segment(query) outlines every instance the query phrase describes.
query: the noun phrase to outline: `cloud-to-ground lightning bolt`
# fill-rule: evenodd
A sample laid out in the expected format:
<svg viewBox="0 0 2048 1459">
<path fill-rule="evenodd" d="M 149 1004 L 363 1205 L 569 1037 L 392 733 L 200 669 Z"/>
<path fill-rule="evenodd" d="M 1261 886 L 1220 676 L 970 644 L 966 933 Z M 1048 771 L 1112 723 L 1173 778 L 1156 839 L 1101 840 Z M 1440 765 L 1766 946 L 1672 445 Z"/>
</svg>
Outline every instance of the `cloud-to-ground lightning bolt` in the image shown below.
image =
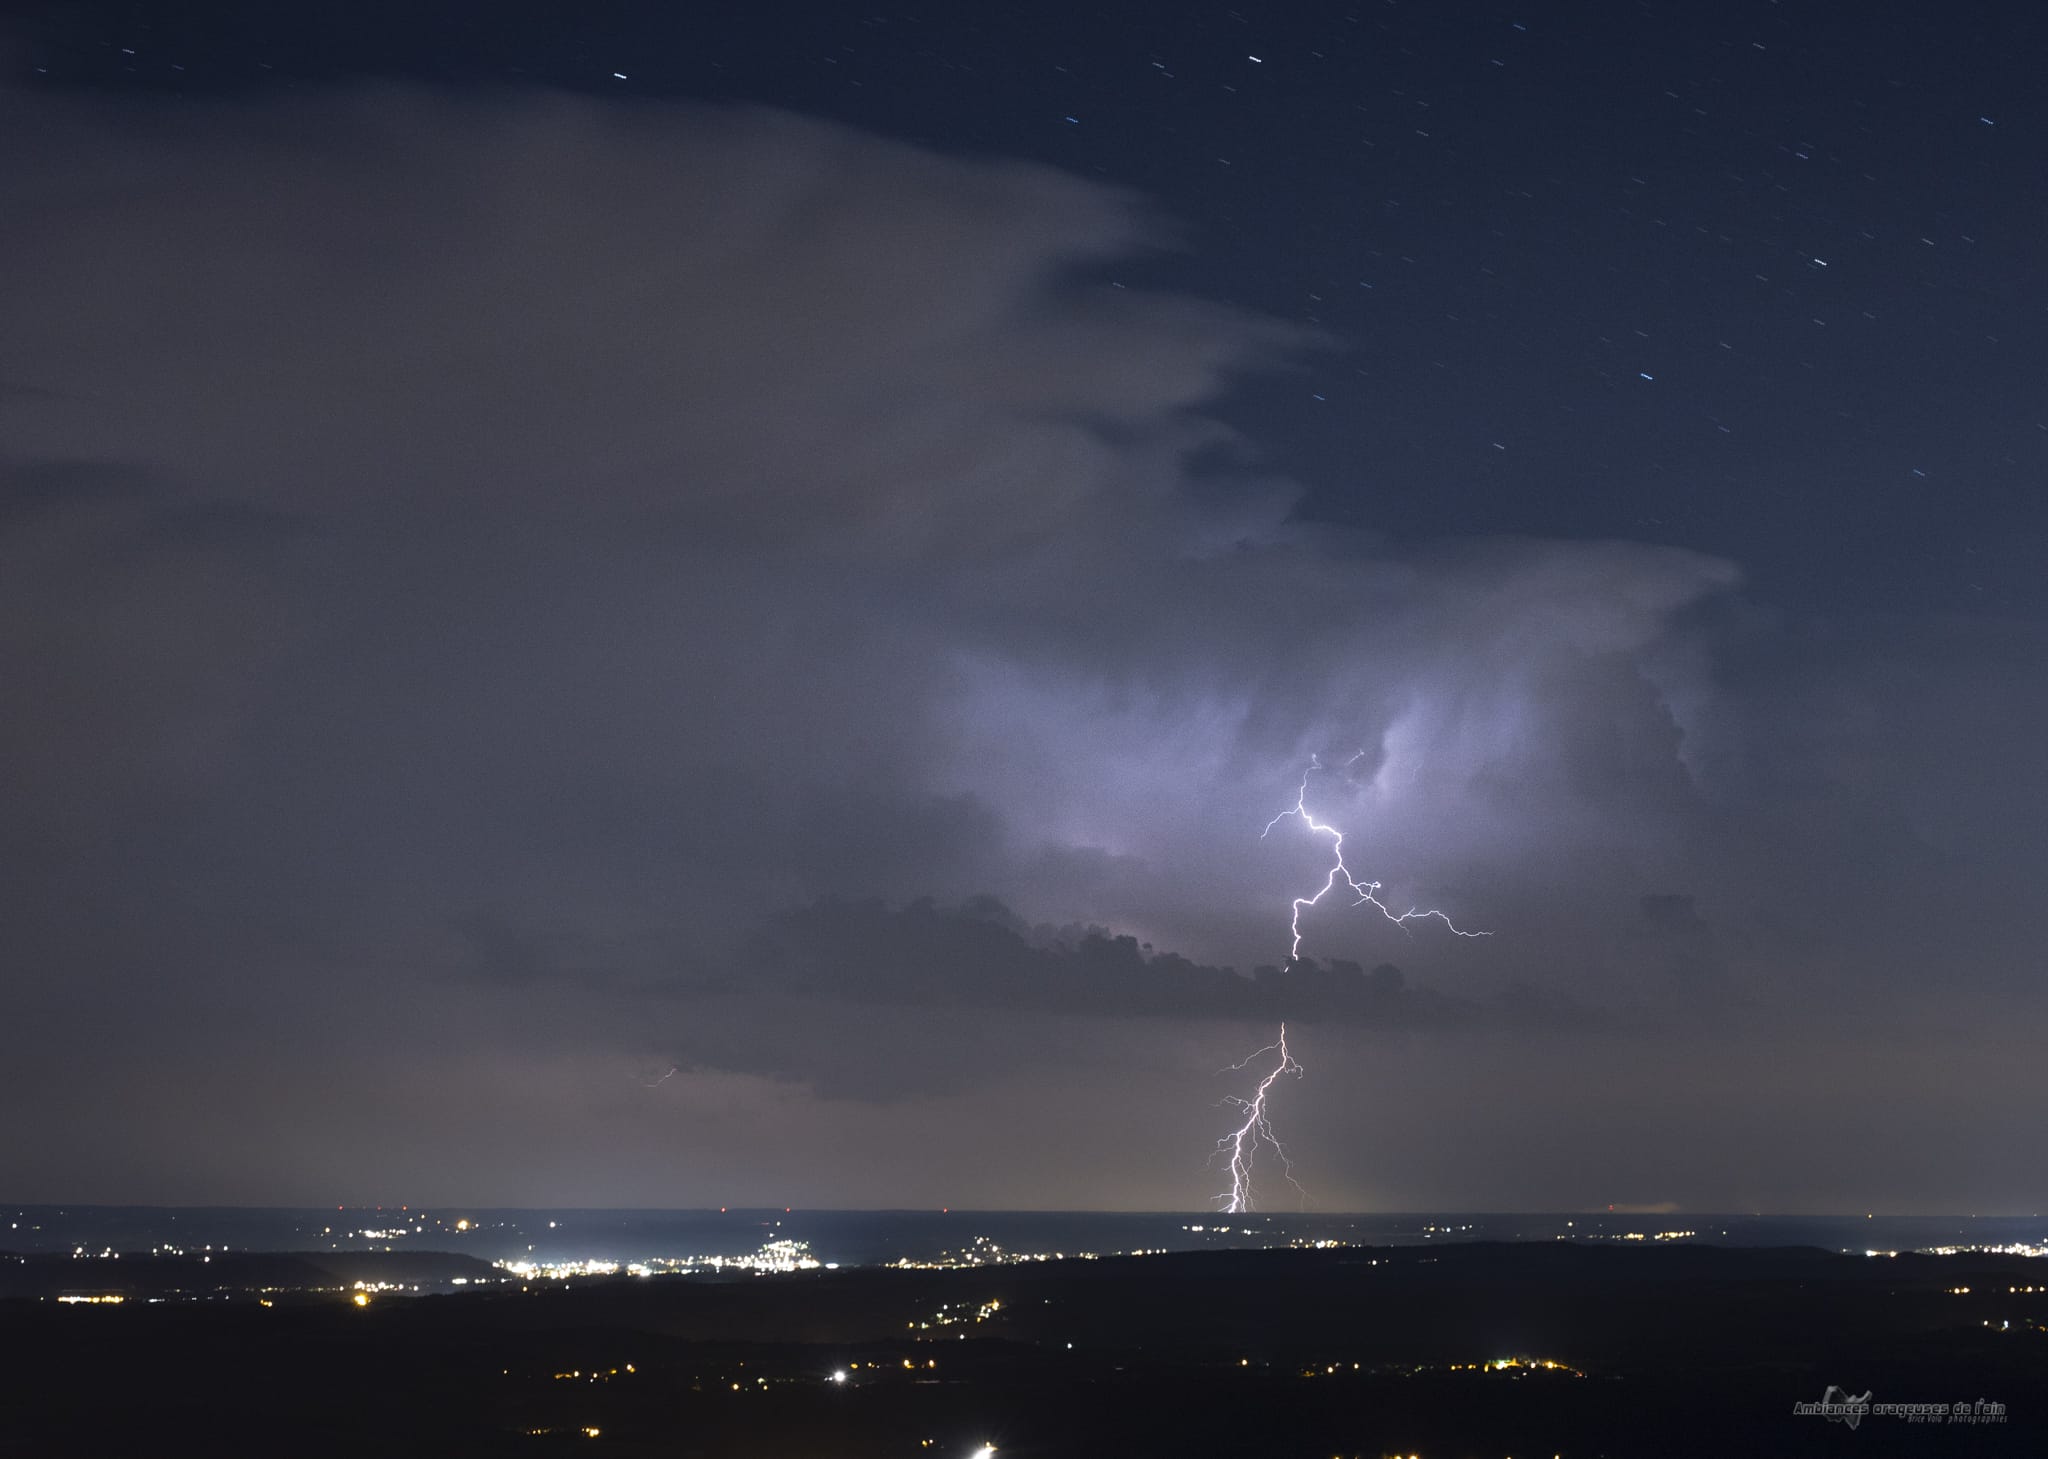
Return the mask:
<svg viewBox="0 0 2048 1459">
<path fill-rule="evenodd" d="M 1310 776 L 1322 768 L 1319 759 L 1313 757 L 1301 780 L 1295 804 L 1273 817 L 1262 832 L 1262 840 L 1277 825 L 1291 817 L 1299 819 L 1313 834 L 1331 837 L 1333 860 L 1325 881 L 1313 895 L 1292 899 L 1290 961 L 1299 961 L 1303 936 L 1299 921 L 1304 908 L 1316 905 L 1341 882 L 1357 897 L 1353 905 L 1371 904 L 1388 920 L 1403 927 L 1413 919 L 1436 919 L 1460 937 L 1486 937 L 1491 933 L 1459 929 L 1443 911 L 1414 907 L 1397 914 L 1378 898 L 1382 884 L 1377 881 L 1361 881 L 1353 874 L 1344 860 L 1344 833 L 1336 827 L 1318 821 L 1305 805 Z M 1362 749 L 1347 762 L 1347 767 L 1367 752 Z"/>
<path fill-rule="evenodd" d="M 1225 1212 L 1238 1213 L 1253 1210 L 1251 1178 L 1254 1159 L 1261 1144 L 1270 1145 L 1290 1183 L 1302 1189 L 1292 1174 L 1292 1164 L 1271 1126 L 1266 1100 L 1273 1086 L 1284 1074 L 1302 1075 L 1303 1068 L 1288 1052 L 1284 1022 L 1277 1041 L 1230 1068 L 1239 1070 L 1267 1053 L 1278 1053 L 1278 1063 L 1261 1079 L 1250 1099 L 1231 1097 L 1224 1102 L 1235 1105 L 1245 1117 L 1239 1127 L 1219 1140 L 1213 1158 L 1227 1155 L 1231 1187 L 1216 1197 Z M 1413 920 L 1433 918 L 1460 937 L 1490 937 L 1490 932 L 1461 930 L 1444 911 L 1413 906 L 1399 914 L 1379 899 L 1380 881 L 1362 881 L 1352 873 L 1344 858 L 1344 832 L 1317 820 L 1306 804 L 1310 778 L 1324 766 L 1313 756 L 1298 787 L 1296 802 L 1272 818 L 1261 833 L 1262 839 L 1284 820 L 1296 817 L 1312 834 L 1331 838 L 1332 862 L 1322 886 L 1311 895 L 1294 897 L 1291 906 L 1289 962 L 1299 962 L 1303 936 L 1300 920 L 1303 909 L 1316 905 L 1342 882 L 1357 897 L 1353 905 L 1371 904 L 1389 921 L 1404 928 Z M 1361 750 L 1345 763 L 1347 769 L 1367 752 Z"/>
<path fill-rule="evenodd" d="M 1293 1178 L 1291 1161 L 1270 1125 L 1267 1100 L 1272 1087 L 1285 1074 L 1301 1075 L 1304 1069 L 1289 1053 L 1284 1022 L 1277 1041 L 1259 1050 L 1225 1071 L 1241 1070 L 1268 1053 L 1278 1053 L 1277 1062 L 1262 1077 L 1249 1098 L 1229 1096 L 1222 1102 L 1238 1107 L 1244 1117 L 1239 1127 L 1219 1140 L 1213 1158 L 1226 1157 L 1231 1189 L 1214 1197 L 1226 1212 L 1239 1213 L 1253 1211 L 1252 1172 L 1259 1146 L 1268 1144 L 1281 1164 L 1286 1179 L 1301 1190 Z"/>
</svg>

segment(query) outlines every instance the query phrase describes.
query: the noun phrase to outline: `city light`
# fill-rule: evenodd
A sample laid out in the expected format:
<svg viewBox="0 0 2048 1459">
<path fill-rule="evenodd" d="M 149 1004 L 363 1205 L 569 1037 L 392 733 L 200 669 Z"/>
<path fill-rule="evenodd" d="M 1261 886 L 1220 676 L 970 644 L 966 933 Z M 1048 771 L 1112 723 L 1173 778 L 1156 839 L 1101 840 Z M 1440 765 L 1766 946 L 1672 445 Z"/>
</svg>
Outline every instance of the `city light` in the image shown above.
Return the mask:
<svg viewBox="0 0 2048 1459">
<path fill-rule="evenodd" d="M 779 1238 L 766 1242 L 753 1252 L 737 1255 L 713 1254 L 651 1258 L 630 1262 L 596 1257 L 565 1261 L 499 1260 L 492 1265 L 520 1279 L 564 1280 L 582 1277 L 611 1277 L 622 1273 L 634 1277 L 732 1271 L 771 1274 L 818 1270 L 824 1265 L 810 1252 L 809 1242 Z"/>
</svg>

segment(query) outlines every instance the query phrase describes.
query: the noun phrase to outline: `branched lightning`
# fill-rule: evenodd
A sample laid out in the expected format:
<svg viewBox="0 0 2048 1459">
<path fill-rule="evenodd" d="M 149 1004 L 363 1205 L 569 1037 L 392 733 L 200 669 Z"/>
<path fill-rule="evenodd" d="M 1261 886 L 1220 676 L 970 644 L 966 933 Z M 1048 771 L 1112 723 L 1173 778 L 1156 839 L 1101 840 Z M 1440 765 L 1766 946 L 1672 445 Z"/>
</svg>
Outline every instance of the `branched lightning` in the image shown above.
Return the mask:
<svg viewBox="0 0 2048 1459">
<path fill-rule="evenodd" d="M 1242 1124 L 1219 1140 L 1211 1159 L 1226 1157 L 1231 1187 L 1214 1198 L 1227 1213 L 1252 1211 L 1252 1169 L 1260 1146 L 1270 1146 L 1290 1184 L 1302 1190 L 1292 1173 L 1292 1164 L 1271 1126 L 1267 1096 L 1282 1075 L 1302 1076 L 1303 1068 L 1289 1053 L 1284 1022 L 1278 1040 L 1228 1068 L 1240 1071 L 1264 1055 L 1277 1053 L 1279 1061 L 1261 1078 L 1250 1098 L 1231 1096 L 1223 1100 L 1243 1114 Z M 1490 932 L 1461 930 L 1444 911 L 1413 906 L 1398 914 L 1380 898 L 1381 882 L 1359 880 L 1344 859 L 1344 832 L 1315 818 L 1306 803 L 1311 776 L 1325 767 L 1313 756 L 1299 784 L 1295 803 L 1270 819 L 1261 834 L 1263 840 L 1281 822 L 1295 817 L 1314 835 L 1330 837 L 1333 859 L 1322 886 L 1312 894 L 1291 900 L 1289 963 L 1299 963 L 1303 934 L 1300 921 L 1303 908 L 1315 906 L 1341 883 L 1355 895 L 1354 905 L 1371 904 L 1389 921 L 1406 930 L 1411 921 L 1434 918 L 1459 937 L 1487 937 Z M 1346 770 L 1367 752 L 1362 749 L 1345 763 Z"/>
<path fill-rule="evenodd" d="M 1352 905 L 1372 904 L 1387 920 L 1404 927 L 1414 919 L 1436 919 L 1460 937 L 1486 937 L 1490 932 L 1460 930 L 1442 910 L 1414 907 L 1397 914 L 1379 898 L 1381 882 L 1359 880 L 1350 870 L 1343 857 L 1344 833 L 1335 827 L 1317 821 L 1305 804 L 1310 777 L 1323 766 L 1313 756 L 1298 787 L 1297 802 L 1272 818 L 1262 832 L 1262 840 L 1277 825 L 1291 817 L 1299 819 L 1313 834 L 1331 837 L 1333 860 L 1323 885 L 1313 895 L 1292 899 L 1290 962 L 1299 960 L 1303 936 L 1299 921 L 1303 909 L 1317 904 L 1341 882 L 1358 898 Z M 1346 768 L 1367 752 L 1362 749 L 1346 762 Z"/>
<path fill-rule="evenodd" d="M 1292 1177 L 1292 1164 L 1269 1121 L 1267 1102 L 1272 1087 L 1284 1074 L 1301 1075 L 1304 1068 L 1289 1053 L 1284 1022 L 1278 1040 L 1221 1072 L 1240 1071 L 1265 1054 L 1278 1053 L 1278 1062 L 1262 1076 L 1251 1097 L 1228 1096 L 1221 1102 L 1238 1108 L 1245 1118 L 1239 1127 L 1219 1140 L 1213 1158 L 1226 1157 L 1231 1189 L 1214 1197 L 1226 1212 L 1239 1213 L 1253 1211 L 1252 1172 L 1259 1146 L 1268 1144 L 1281 1164 L 1284 1177 L 1299 1190 L 1303 1189 Z"/>
</svg>

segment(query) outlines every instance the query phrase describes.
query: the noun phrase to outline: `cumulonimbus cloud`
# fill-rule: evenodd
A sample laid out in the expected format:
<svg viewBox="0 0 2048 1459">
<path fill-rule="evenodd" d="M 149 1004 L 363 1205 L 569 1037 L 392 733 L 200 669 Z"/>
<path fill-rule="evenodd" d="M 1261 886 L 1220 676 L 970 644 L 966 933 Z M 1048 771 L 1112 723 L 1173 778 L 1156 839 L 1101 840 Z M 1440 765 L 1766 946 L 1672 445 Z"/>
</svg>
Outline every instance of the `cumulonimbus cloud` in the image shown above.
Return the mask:
<svg viewBox="0 0 2048 1459">
<path fill-rule="evenodd" d="M 48 971 L 23 1027 L 59 1027 L 137 987 L 170 1004 L 105 1030 L 111 1047 L 157 1041 L 183 999 L 278 1031 L 319 1003 L 334 1037 L 372 1037 L 374 1006 L 440 1008 L 394 1035 L 431 1048 L 448 990 L 506 1007 L 556 985 L 623 1001 L 576 1037 L 642 1048 L 696 996 L 930 1005 L 956 977 L 969 1003 L 1115 1013 L 1117 935 L 1159 947 L 1134 975 L 1163 1015 L 1278 1012 L 1289 1000 L 1219 972 L 1280 961 L 1288 900 L 1323 877 L 1327 845 L 1259 827 L 1290 803 L 1312 754 L 1350 766 L 1314 786 L 1359 872 L 1501 935 L 1471 944 L 1319 907 L 1305 951 L 1325 965 L 1400 963 L 1399 991 L 1359 974 L 1358 1022 L 1428 1029 L 1477 1020 L 1521 979 L 1565 996 L 1651 998 L 1680 931 L 1732 982 L 1778 979 L 1829 894 L 1858 907 L 1899 885 L 1917 834 L 1871 799 L 1784 818 L 1825 847 L 1860 846 L 1875 866 L 1855 890 L 1757 847 L 1759 788 L 1862 775 L 1855 728 L 1819 720 L 1771 629 L 1732 605 L 1733 565 L 1667 546 L 1516 539 L 1395 545 L 1295 517 L 1295 496 L 1210 409 L 1241 373 L 1297 363 L 1326 342 L 1222 304 L 1125 286 L 1124 262 L 1173 240 L 1140 199 L 1037 167 L 937 154 L 782 115 L 506 96 L 467 103 L 390 90 L 114 111 L 11 94 L 0 139 L 0 209 L 37 225 L 0 230 L 0 674 L 22 691 L 5 727 L 0 864 L 31 910 L 9 927 L 10 956 Z M 860 906 L 993 890 L 1030 922 L 1103 926 L 1106 947 L 981 949 L 986 965 L 856 958 Z M 1922 628 L 1890 641 L 1961 673 Z M 764 930 L 786 957 L 749 967 Z"/>
</svg>

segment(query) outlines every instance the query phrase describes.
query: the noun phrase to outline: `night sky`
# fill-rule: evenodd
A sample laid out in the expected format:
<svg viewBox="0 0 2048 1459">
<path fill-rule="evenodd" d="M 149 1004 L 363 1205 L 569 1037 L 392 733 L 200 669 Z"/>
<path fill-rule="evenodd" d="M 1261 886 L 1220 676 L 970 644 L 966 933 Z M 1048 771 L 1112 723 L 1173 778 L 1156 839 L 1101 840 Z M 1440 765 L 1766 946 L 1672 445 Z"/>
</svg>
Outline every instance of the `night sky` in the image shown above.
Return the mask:
<svg viewBox="0 0 2048 1459">
<path fill-rule="evenodd" d="M 953 5 L 934 8 L 141 3 L 12 6 L 0 26 L 0 960 L 0 1193 L 22 1201 L 1202 1208 L 1243 1058 L 1285 1022 L 1304 1075 L 1274 1096 L 1301 1182 L 1321 1209 L 2031 1212 L 2043 1207 L 2048 1018 L 2037 917 L 2048 864 L 2048 249 L 2047 17 L 2025 4 Z M 1331 841 L 1289 817 L 1306 772 L 1306 805 L 1393 909 L 1439 908 L 1479 939 L 1330 897 L 1289 920 L 1330 871 Z"/>
</svg>

